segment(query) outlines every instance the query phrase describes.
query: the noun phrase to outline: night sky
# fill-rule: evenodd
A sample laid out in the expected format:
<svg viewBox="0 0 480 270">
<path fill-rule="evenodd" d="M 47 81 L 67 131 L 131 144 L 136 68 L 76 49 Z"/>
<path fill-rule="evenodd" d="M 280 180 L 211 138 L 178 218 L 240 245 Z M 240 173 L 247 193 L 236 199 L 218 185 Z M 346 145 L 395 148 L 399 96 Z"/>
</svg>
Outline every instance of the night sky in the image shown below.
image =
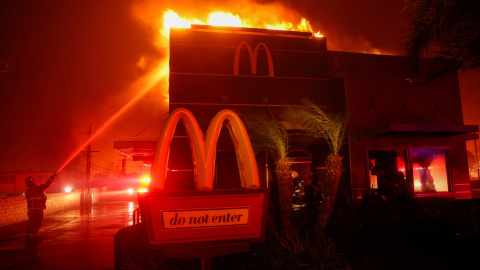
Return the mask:
<svg viewBox="0 0 480 270">
<path fill-rule="evenodd" d="M 402 14 L 403 0 L 382 1 L 378 0 L 349 0 L 327 1 L 315 0 L 291 1 L 258 1 L 254 4 L 243 1 L 159 1 L 128 1 L 124 0 L 80 1 L 50 0 L 41 1 L 11 0 L 0 0 L 0 60 L 9 61 L 9 71 L 0 75 L 0 149 L 2 153 L 0 160 L 0 171 L 33 170 L 56 171 L 71 154 L 85 142 L 90 123 L 95 132 L 140 91 L 142 78 L 147 75 L 157 61 L 163 59 L 166 55 L 164 50 L 158 46 L 158 23 L 164 10 L 169 8 L 179 13 L 195 15 L 217 9 L 236 13 L 247 7 L 280 9 L 308 18 L 314 29 L 326 36 L 328 49 L 364 53 L 378 53 L 402 55 L 402 46 L 408 33 L 408 21 Z M 92 142 L 92 150 L 101 151 L 93 154 L 92 162 L 98 173 L 120 166 L 121 155 L 113 149 L 113 141 L 130 139 L 166 112 L 162 84 L 157 84 L 134 105 L 118 118 Z M 464 107 L 465 124 L 480 124 L 478 109 L 480 81 L 477 70 L 460 74 L 460 82 Z M 128 170 L 136 170 L 141 165 L 135 165 Z M 152 134 L 142 134 L 138 138 L 147 137 Z"/>
</svg>

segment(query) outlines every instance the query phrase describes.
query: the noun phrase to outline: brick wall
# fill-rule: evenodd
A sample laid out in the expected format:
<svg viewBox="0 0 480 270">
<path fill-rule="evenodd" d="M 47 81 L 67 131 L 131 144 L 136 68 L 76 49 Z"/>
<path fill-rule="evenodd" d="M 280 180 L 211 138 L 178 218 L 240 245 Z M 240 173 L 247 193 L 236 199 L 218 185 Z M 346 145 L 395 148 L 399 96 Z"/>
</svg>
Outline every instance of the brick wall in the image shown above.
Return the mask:
<svg viewBox="0 0 480 270">
<path fill-rule="evenodd" d="M 27 205 L 26 200 L 24 196 L 18 196 L 16 197 L 8 197 L 0 199 L 0 226 L 3 226 L 23 221 L 28 219 L 27 214 Z M 46 205 L 47 209 L 43 213 L 47 215 L 58 211 L 76 207 L 80 207 L 80 196 L 81 192 L 80 190 L 68 193 L 46 193 L 47 201 Z"/>
<path fill-rule="evenodd" d="M 19 197 L 9 197 L 0 199 L 0 226 L 2 226 L 22 221 L 27 219 L 27 213 L 26 200 L 24 196 Z"/>
</svg>

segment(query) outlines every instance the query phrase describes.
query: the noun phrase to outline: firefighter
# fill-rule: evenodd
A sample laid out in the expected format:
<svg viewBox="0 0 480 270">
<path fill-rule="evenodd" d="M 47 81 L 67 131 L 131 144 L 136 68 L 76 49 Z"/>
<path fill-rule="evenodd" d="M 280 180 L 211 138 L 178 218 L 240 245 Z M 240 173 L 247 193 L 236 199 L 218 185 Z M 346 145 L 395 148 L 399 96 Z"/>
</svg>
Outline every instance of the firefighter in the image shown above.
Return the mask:
<svg viewBox="0 0 480 270">
<path fill-rule="evenodd" d="M 43 210 L 46 209 L 46 202 L 47 198 L 45 194 L 44 195 L 44 190 L 49 187 L 54 180 L 58 173 L 54 173 L 44 184 L 39 184 L 35 178 L 31 176 L 25 178 L 25 184 L 27 185 L 27 189 L 25 195 L 27 202 L 28 211 L 27 215 L 29 219 L 26 237 L 26 241 L 38 241 L 38 242 L 42 240 L 37 234 L 42 222 L 43 218 Z"/>
</svg>

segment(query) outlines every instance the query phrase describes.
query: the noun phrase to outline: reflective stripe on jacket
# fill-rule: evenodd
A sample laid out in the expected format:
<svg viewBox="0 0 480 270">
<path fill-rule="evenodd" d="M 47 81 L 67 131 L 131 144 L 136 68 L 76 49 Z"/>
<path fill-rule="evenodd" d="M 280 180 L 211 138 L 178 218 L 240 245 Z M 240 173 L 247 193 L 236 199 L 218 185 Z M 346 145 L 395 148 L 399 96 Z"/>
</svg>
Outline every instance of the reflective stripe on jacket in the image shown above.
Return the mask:
<svg viewBox="0 0 480 270">
<path fill-rule="evenodd" d="M 33 197 L 27 198 L 27 205 L 29 210 L 35 210 L 46 209 L 46 203 L 47 197 L 44 195 L 40 197 Z"/>
</svg>

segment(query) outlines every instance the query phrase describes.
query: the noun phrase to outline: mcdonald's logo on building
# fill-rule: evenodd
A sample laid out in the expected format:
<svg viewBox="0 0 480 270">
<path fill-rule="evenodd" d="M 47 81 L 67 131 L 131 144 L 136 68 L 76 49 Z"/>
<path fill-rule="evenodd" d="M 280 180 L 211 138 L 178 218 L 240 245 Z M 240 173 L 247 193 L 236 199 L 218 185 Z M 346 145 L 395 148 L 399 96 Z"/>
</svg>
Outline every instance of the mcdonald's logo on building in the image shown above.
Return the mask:
<svg viewBox="0 0 480 270">
<path fill-rule="evenodd" d="M 227 126 L 235 147 L 241 183 L 241 186 L 245 188 L 257 188 L 260 186 L 257 165 L 251 143 L 245 128 L 240 118 L 232 110 L 223 110 L 217 113 L 210 123 L 205 139 L 197 121 L 191 112 L 184 108 L 180 108 L 175 110 L 171 113 L 164 126 L 160 137 L 151 170 L 151 179 L 150 190 L 156 190 L 163 191 L 165 187 L 170 146 L 177 125 L 180 120 L 185 124 L 191 148 L 195 174 L 195 182 L 197 190 L 213 190 L 216 150 L 217 144 L 222 126 L 225 121 L 228 122 Z"/>
<path fill-rule="evenodd" d="M 264 48 L 266 52 L 268 64 L 269 77 L 274 77 L 274 70 L 273 63 L 270 51 L 267 45 L 263 42 L 261 42 L 256 45 L 254 50 L 252 50 L 252 47 L 246 41 L 242 41 L 237 47 L 236 49 L 234 61 L 234 75 L 239 75 L 239 63 L 240 53 L 243 46 L 247 48 L 249 55 L 250 65 L 252 74 L 255 75 L 257 74 L 257 66 L 258 54 L 260 47 Z"/>
<path fill-rule="evenodd" d="M 237 114 L 230 110 L 223 110 L 217 113 L 210 123 L 205 138 L 197 121 L 191 112 L 183 108 L 178 108 L 171 113 L 162 130 L 151 171 L 151 181 L 149 191 L 139 195 L 139 203 L 142 215 L 142 220 L 147 223 L 149 242 L 152 248 L 162 249 L 164 257 L 184 257 L 186 253 L 194 257 L 210 257 L 248 251 L 251 242 L 264 241 L 268 208 L 268 188 L 260 188 L 257 164 L 249 137 L 243 124 Z M 192 152 L 195 175 L 196 190 L 165 190 L 168 162 L 171 142 L 179 121 L 183 122 L 186 128 Z M 216 149 L 222 127 L 225 122 L 234 143 L 242 189 L 213 189 Z M 229 247 L 227 252 L 224 247 Z"/>
</svg>

